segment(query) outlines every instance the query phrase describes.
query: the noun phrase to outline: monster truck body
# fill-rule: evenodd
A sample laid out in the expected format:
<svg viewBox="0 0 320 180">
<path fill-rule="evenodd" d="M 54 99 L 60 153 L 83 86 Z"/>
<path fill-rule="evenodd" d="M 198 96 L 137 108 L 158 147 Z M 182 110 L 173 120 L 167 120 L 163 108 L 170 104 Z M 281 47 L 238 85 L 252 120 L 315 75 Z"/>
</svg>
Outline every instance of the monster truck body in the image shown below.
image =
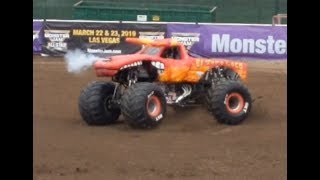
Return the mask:
<svg viewBox="0 0 320 180">
<path fill-rule="evenodd" d="M 187 106 L 200 105 L 205 105 L 219 122 L 227 124 L 238 124 L 246 118 L 251 108 L 251 96 L 248 90 L 243 83 L 247 78 L 247 65 L 242 62 L 237 62 L 224 59 L 210 59 L 199 57 L 194 57 L 190 55 L 184 45 L 172 39 L 152 40 L 133 38 L 126 38 L 127 42 L 144 46 L 141 50 L 134 54 L 113 56 L 106 59 L 97 61 L 94 65 L 97 77 L 112 77 L 113 83 L 109 82 L 94 82 L 88 85 L 83 91 L 80 96 L 79 108 L 83 119 L 89 124 L 104 124 L 111 123 L 117 120 L 120 114 L 124 116 L 129 125 L 140 128 L 153 127 L 157 126 L 164 119 L 166 112 L 166 105 L 172 105 L 175 109 Z"/>
<path fill-rule="evenodd" d="M 221 59 L 212 59 L 196 58 L 189 56 L 187 51 L 183 45 L 171 39 L 167 39 L 155 41 L 144 40 L 138 39 L 130 39 L 130 38 L 126 41 L 141 45 L 150 46 L 139 52 L 135 54 L 126 55 L 114 56 L 108 61 L 98 61 L 95 65 L 97 76 L 112 76 L 116 75 L 120 71 L 129 68 L 134 67 L 141 66 L 143 62 L 151 62 L 151 65 L 158 69 L 158 81 L 165 83 L 198 83 L 205 73 L 209 70 L 215 67 L 223 67 L 228 68 L 234 71 L 239 74 L 242 80 L 245 80 L 247 76 L 247 64 L 240 62 L 234 62 L 229 60 Z M 177 53 L 179 57 L 173 58 L 169 58 L 165 57 L 167 49 L 172 47 L 176 48 L 178 52 Z M 147 51 L 152 49 L 156 51 L 153 55 L 147 53 Z"/>
</svg>

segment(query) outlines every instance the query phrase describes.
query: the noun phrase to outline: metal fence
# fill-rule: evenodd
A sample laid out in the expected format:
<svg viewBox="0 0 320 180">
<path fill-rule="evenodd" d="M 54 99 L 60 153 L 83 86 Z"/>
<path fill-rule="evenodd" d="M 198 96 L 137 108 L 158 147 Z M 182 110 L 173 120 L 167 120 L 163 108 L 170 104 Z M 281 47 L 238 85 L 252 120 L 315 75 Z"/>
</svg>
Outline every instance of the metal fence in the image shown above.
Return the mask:
<svg viewBox="0 0 320 180">
<path fill-rule="evenodd" d="M 269 24 L 272 23 L 272 16 L 276 14 L 287 14 L 287 0 L 196 0 L 198 1 L 190 0 L 175 0 L 174 3 L 177 4 L 189 4 L 191 5 L 197 3 L 197 5 L 217 6 L 216 13 L 216 22 L 221 23 L 265 23 Z M 80 0 L 33 0 L 33 19 L 72 19 L 73 15 L 73 10 L 72 6 Z M 170 0 L 135 0 L 133 1 L 138 4 L 143 3 L 149 3 L 151 2 L 158 3 L 170 4 L 174 1 Z M 128 0 L 93 0 L 95 1 L 118 2 L 134 2 Z"/>
</svg>

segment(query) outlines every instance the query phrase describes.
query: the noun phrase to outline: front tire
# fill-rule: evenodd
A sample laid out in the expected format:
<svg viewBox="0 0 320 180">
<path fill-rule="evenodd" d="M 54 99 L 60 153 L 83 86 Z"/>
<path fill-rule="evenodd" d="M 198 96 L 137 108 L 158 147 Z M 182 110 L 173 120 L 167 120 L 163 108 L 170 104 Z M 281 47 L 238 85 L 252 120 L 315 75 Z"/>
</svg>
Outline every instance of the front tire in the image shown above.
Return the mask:
<svg viewBox="0 0 320 180">
<path fill-rule="evenodd" d="M 121 112 L 119 108 L 112 108 L 110 105 L 110 101 L 112 98 L 115 87 L 114 83 L 99 81 L 94 81 L 86 86 L 82 91 L 79 98 L 79 108 L 80 114 L 83 120 L 89 125 L 104 125 L 114 123 L 120 116 Z"/>
<path fill-rule="evenodd" d="M 165 97 L 162 91 L 156 84 L 144 82 L 140 82 L 142 83 L 137 83 L 128 88 L 126 92 L 123 95 L 121 99 L 121 110 L 123 115 L 130 126 L 134 128 L 153 128 L 157 126 L 161 123 L 164 118 L 166 114 L 166 102 Z"/>
<path fill-rule="evenodd" d="M 219 81 L 215 84 L 214 88 L 210 89 L 208 93 L 208 99 L 209 111 L 213 114 L 217 121 L 224 124 L 233 125 L 239 124 L 244 121 L 250 112 L 252 104 L 252 101 L 250 93 L 247 88 L 240 81 L 234 80 L 222 80 L 224 81 Z"/>
</svg>

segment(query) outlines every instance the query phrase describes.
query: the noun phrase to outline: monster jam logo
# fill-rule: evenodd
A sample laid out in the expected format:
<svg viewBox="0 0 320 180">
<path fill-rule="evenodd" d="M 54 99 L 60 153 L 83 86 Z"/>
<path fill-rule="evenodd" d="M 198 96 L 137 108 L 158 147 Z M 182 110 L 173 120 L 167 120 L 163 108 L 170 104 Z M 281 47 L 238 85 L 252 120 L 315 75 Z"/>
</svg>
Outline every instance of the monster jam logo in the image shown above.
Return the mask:
<svg viewBox="0 0 320 180">
<path fill-rule="evenodd" d="M 47 44 L 47 48 L 52 49 L 60 50 L 65 51 L 67 50 L 67 43 L 65 42 L 64 41 L 69 38 L 70 38 L 70 30 L 45 30 L 44 37 L 48 39 L 49 40 Z"/>
<path fill-rule="evenodd" d="M 173 39 L 185 45 L 188 49 L 195 43 L 199 42 L 200 40 L 200 33 L 182 33 L 178 32 L 176 33 L 172 33 L 172 39 Z"/>
<path fill-rule="evenodd" d="M 160 39 L 164 39 L 165 32 L 139 32 L 139 38 L 144 39 L 149 39 L 153 40 Z"/>
</svg>

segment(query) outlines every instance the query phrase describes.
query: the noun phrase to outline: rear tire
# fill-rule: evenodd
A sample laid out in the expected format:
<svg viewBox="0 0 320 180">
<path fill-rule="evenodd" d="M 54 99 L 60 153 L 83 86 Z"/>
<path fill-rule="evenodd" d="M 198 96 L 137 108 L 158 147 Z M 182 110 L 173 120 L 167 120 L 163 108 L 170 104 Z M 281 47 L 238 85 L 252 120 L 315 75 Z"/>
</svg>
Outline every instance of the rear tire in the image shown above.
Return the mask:
<svg viewBox="0 0 320 180">
<path fill-rule="evenodd" d="M 119 108 L 110 108 L 110 101 L 112 97 L 115 87 L 114 83 L 99 81 L 94 81 L 86 86 L 82 91 L 79 98 L 79 108 L 80 114 L 83 120 L 89 125 L 104 125 L 114 123 L 120 116 L 121 112 Z"/>
<path fill-rule="evenodd" d="M 231 125 L 235 125 L 240 123 L 245 120 L 250 112 L 252 104 L 252 101 L 250 93 L 247 88 L 240 81 L 234 80 L 225 80 L 221 81 L 218 81 L 214 88 L 210 89 L 207 95 L 208 109 L 220 123 Z"/>
<path fill-rule="evenodd" d="M 161 89 L 156 84 L 144 82 L 140 82 L 142 83 L 137 83 L 128 88 L 126 92 L 123 95 L 121 99 L 121 110 L 124 117 L 126 121 L 131 127 L 136 128 L 153 128 L 157 126 L 161 123 L 164 118 L 166 114 L 166 102 L 165 97 Z"/>
</svg>

